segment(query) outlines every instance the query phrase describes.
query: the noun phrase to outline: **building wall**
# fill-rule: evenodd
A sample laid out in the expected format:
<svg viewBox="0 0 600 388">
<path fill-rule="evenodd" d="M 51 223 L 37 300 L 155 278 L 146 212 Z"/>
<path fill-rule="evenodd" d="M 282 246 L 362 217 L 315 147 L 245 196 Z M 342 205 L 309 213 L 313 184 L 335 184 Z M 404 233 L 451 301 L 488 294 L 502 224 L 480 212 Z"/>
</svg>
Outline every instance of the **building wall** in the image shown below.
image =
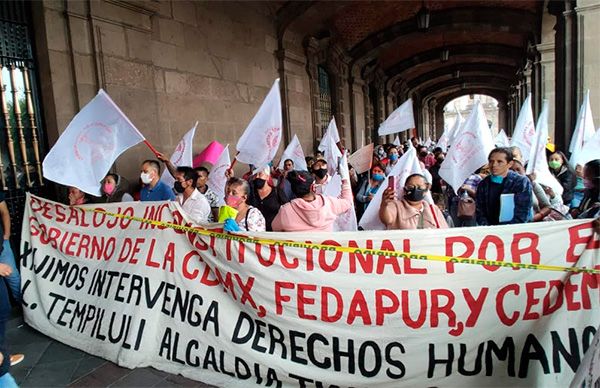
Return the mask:
<svg viewBox="0 0 600 388">
<path fill-rule="evenodd" d="M 600 33 L 600 1 L 596 0 L 578 0 L 576 9 L 578 29 L 578 60 L 580 64 L 579 72 L 578 99 L 580 105 L 582 101 L 584 92 L 588 89 L 590 90 L 590 101 L 594 119 L 594 125 L 600 129 L 600 52 L 598 49 Z"/>
</svg>

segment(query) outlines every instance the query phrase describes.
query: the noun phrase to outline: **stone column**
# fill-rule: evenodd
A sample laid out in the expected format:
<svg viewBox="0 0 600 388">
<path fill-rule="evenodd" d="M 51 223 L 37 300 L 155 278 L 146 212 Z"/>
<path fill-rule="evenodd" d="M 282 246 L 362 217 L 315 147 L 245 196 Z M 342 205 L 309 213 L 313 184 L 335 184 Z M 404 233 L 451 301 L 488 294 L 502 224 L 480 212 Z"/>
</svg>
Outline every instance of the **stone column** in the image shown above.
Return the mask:
<svg viewBox="0 0 600 388">
<path fill-rule="evenodd" d="M 498 128 L 507 131 L 507 104 L 504 102 L 498 101 Z"/>
<path fill-rule="evenodd" d="M 370 99 L 370 92 L 368 84 L 364 84 L 362 88 L 363 88 L 364 107 L 365 127 L 365 135 L 367 140 L 366 143 L 368 144 L 371 142 L 377 141 L 374 139 L 372 137 L 373 130 L 372 132 L 372 107 Z"/>
<path fill-rule="evenodd" d="M 597 74 L 600 68 L 600 52 L 598 49 L 600 33 L 600 0 L 578 0 L 576 10 L 577 16 L 577 33 L 579 66 L 578 81 L 578 102 L 581 103 L 583 94 L 588 88 L 590 91 L 590 101 L 595 125 L 600 127 L 600 79 Z"/>
<path fill-rule="evenodd" d="M 564 94 L 565 98 L 564 103 L 564 124 L 562 128 L 556 128 L 555 142 L 559 148 L 564 150 L 569 145 L 571 134 L 574 128 L 576 119 L 576 89 L 577 85 L 576 74 L 576 41 L 577 37 L 576 26 L 576 12 L 572 7 L 570 1 L 565 1 L 565 11 L 563 12 L 564 22 L 564 80 Z"/>
</svg>

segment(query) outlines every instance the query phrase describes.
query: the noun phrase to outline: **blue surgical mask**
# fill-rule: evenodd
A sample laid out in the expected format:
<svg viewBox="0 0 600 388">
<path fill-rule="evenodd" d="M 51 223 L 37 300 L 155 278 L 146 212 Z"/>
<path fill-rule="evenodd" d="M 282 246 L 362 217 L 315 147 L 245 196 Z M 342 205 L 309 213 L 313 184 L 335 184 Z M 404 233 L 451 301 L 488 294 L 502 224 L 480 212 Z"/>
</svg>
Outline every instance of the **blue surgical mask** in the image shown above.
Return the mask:
<svg viewBox="0 0 600 388">
<path fill-rule="evenodd" d="M 490 175 L 491 182 L 498 184 L 501 184 L 503 181 L 504 177 L 500 176 L 498 176 L 491 174 L 493 175 Z"/>
<path fill-rule="evenodd" d="M 390 154 L 388 157 L 391 162 L 394 162 L 398 160 L 398 155 L 396 154 Z"/>
<path fill-rule="evenodd" d="M 372 179 L 375 181 L 380 182 L 384 180 L 385 178 L 386 177 L 382 174 L 376 173 L 374 174 L 372 174 Z"/>
</svg>

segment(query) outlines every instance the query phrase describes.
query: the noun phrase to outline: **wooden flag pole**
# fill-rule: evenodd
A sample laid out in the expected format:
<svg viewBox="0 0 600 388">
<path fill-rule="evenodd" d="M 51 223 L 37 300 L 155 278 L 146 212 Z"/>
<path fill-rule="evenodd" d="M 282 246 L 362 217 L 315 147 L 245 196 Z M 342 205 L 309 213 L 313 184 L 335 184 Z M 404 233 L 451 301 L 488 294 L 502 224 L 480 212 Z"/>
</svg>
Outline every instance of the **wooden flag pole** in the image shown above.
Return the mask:
<svg viewBox="0 0 600 388">
<path fill-rule="evenodd" d="M 158 157 L 159 153 L 147 140 L 144 140 L 144 144 L 146 144 L 151 151 Z"/>
</svg>

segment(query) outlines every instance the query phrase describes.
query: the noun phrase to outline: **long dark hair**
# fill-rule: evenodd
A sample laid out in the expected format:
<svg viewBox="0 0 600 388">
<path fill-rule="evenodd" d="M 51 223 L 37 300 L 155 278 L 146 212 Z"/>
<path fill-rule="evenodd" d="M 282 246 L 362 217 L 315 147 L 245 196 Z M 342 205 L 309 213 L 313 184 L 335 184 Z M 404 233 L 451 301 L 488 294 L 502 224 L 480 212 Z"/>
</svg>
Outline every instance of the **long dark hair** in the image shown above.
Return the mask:
<svg viewBox="0 0 600 388">
<path fill-rule="evenodd" d="M 563 164 L 571 174 L 576 174 L 575 170 L 571 166 L 568 159 L 564 153 L 561 151 L 557 150 L 549 154 L 548 160 L 551 155 L 557 154 L 559 157 L 560 155 L 563 161 Z M 551 168 L 551 172 L 553 172 Z"/>
<path fill-rule="evenodd" d="M 594 184 L 594 188 L 588 189 L 591 194 L 595 194 L 596 201 L 600 192 L 600 159 L 596 159 L 590 161 L 585 164 L 584 169 L 584 177 L 586 171 L 591 171 L 591 175 L 590 173 L 587 174 L 592 176 L 592 181 Z"/>
</svg>

